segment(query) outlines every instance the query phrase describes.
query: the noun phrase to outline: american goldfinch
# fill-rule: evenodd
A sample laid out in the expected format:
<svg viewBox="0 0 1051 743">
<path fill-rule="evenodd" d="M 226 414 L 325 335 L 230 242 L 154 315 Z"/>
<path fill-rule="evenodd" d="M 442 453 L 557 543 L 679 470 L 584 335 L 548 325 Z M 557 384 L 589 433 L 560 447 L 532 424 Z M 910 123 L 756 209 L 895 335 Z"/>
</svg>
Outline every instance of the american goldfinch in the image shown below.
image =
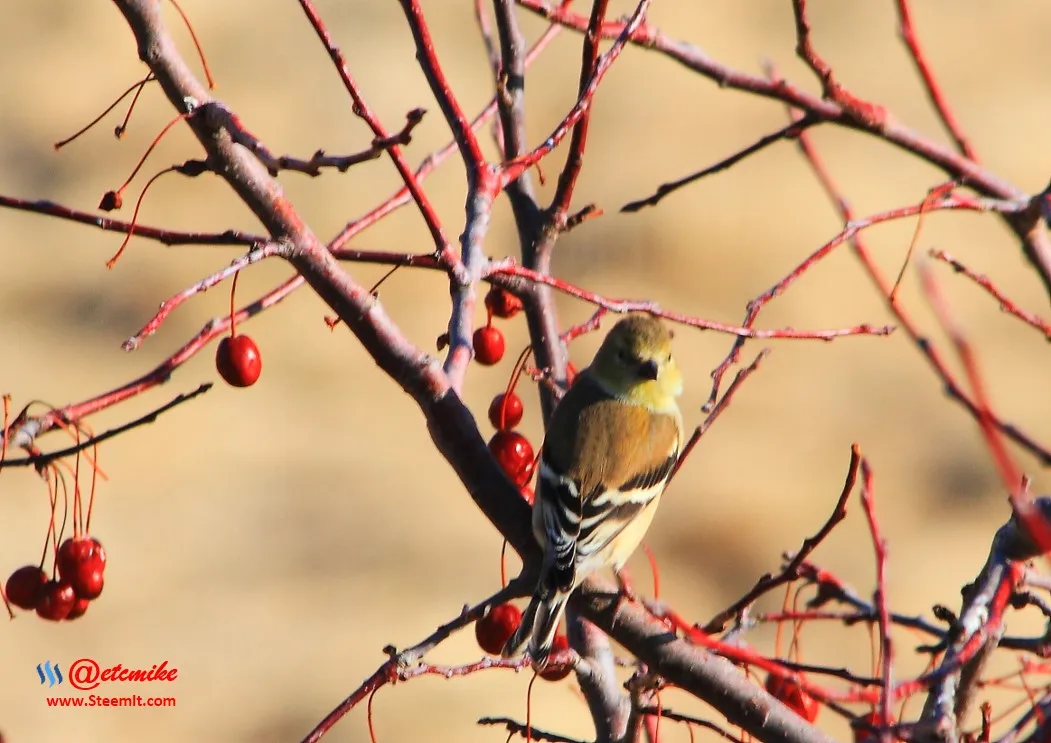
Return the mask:
<svg viewBox="0 0 1051 743">
<path fill-rule="evenodd" d="M 590 367 L 582 370 L 555 409 L 541 454 L 538 484 L 532 514 L 532 530 L 544 553 L 540 579 L 519 627 L 502 650 L 505 658 L 520 654 L 528 641 L 528 653 L 535 668 L 545 667 L 556 630 L 571 593 L 591 574 L 607 565 L 618 572 L 638 546 L 648 528 L 683 445 L 683 425 L 676 399 L 682 392 L 682 377 L 671 350 L 672 332 L 658 319 L 648 315 L 632 315 L 618 322 L 603 341 Z"/>
</svg>

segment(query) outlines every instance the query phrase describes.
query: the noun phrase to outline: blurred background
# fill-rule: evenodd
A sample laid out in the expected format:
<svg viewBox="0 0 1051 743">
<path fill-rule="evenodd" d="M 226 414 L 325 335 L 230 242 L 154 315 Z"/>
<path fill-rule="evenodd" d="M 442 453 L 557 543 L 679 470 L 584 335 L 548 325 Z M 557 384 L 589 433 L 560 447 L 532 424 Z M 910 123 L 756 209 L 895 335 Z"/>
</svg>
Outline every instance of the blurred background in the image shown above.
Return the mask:
<svg viewBox="0 0 1051 743">
<path fill-rule="evenodd" d="M 297 740 L 383 661 L 383 645 L 407 646 L 498 586 L 500 542 L 431 445 L 417 406 L 381 373 L 343 327 L 330 333 L 321 301 L 305 290 L 241 327 L 260 345 L 265 367 L 258 385 L 241 391 L 220 382 L 209 346 L 179 370 L 169 384 L 89 420 L 98 431 L 126 421 L 205 381 L 219 382 L 208 395 L 102 447 L 92 531 L 109 550 L 105 594 L 75 623 L 52 624 L 24 612 L 0 629 L 0 730 L 8 743 L 84 740 Z M 702 623 L 738 596 L 824 521 L 840 490 L 852 442 L 858 442 L 875 469 L 877 509 L 890 548 L 889 597 L 896 610 L 929 616 L 934 602 L 958 608 L 960 587 L 978 574 L 994 530 L 1008 517 L 1005 495 L 973 421 L 952 401 L 903 332 L 891 336 L 769 343 L 774 351 L 680 472 L 647 539 L 661 567 L 662 597 Z M 651 298 L 667 308 L 727 323 L 740 323 L 746 304 L 839 230 L 841 223 L 794 145 L 782 143 L 633 216 L 618 207 L 749 144 L 786 120 L 780 104 L 724 90 L 654 53 L 628 47 L 600 88 L 574 209 L 593 201 L 607 212 L 559 241 L 554 266 L 559 276 L 609 296 Z M 0 212 L 0 385 L 17 410 L 35 398 L 57 406 L 99 394 L 154 367 L 228 306 L 228 284 L 186 303 L 134 354 L 120 348 L 167 297 L 238 256 L 240 248 L 162 246 L 136 238 L 112 272 L 105 267 L 121 236 L 11 210 Z M 125 108 L 57 154 L 51 145 L 78 129 L 145 72 L 128 28 L 112 3 L 11 3 L 0 26 L 0 193 L 93 210 L 104 191 L 118 187 L 173 112 L 157 87 L 146 88 L 123 141 L 110 136 Z M 948 97 L 987 168 L 1030 193 L 1048 181 L 1050 99 L 1045 94 L 1051 6 L 1036 0 L 999 4 L 915 2 L 916 27 Z M 320 45 L 295 2 L 183 0 L 219 84 L 215 92 L 277 154 L 354 153 L 371 142 Z M 392 131 L 418 105 L 430 110 L 405 152 L 415 164 L 451 136 L 415 62 L 412 41 L 397 2 L 317 0 L 369 103 Z M 812 1 L 814 40 L 844 84 L 926 136 L 947 141 L 897 36 L 893 3 L 843 3 Z M 1043 442 L 1051 441 L 1051 402 L 1037 394 L 1046 380 L 1047 344 L 967 281 L 939 264 L 936 273 L 973 343 L 998 412 Z M 474 725 L 484 715 L 524 716 L 528 675 L 494 671 L 453 681 L 428 678 L 380 691 L 373 703 L 377 740 L 500 741 L 505 733 Z M 655 2 L 651 23 L 739 69 L 758 74 L 767 59 L 798 85 L 817 91 L 814 77 L 796 61 L 789 2 Z M 860 215 L 917 202 L 944 176 L 914 158 L 863 135 L 823 127 L 813 138 Z M 107 665 L 178 667 L 175 709 L 48 709 L 34 666 L 48 659 L 65 667 L 85 655 Z M 759 326 L 810 328 L 891 323 L 882 301 L 847 248 L 841 248 L 767 308 Z M 988 214 L 935 214 L 927 220 L 918 250 L 941 247 L 990 277 L 1022 306 L 1046 315 L 1048 299 L 1004 224 Z M 325 240 L 401 185 L 388 158 L 342 173 L 282 174 L 279 180 L 304 219 Z M 143 201 L 140 222 L 179 229 L 260 229 L 220 178 L 170 176 L 160 179 Z M 425 0 L 436 46 L 456 96 L 472 116 L 492 95 L 491 74 L 469 1 Z M 6 470 L 0 479 L 0 575 L 39 558 L 49 514 L 46 487 L 31 471 Z M 581 37 L 566 30 L 528 72 L 529 142 L 542 142 L 575 100 Z M 381 301 L 411 339 L 429 349 L 448 321 L 448 285 L 436 274 L 405 269 L 382 286 Z M 848 519 L 813 557 L 867 595 L 874 588 L 874 562 L 863 516 L 855 501 Z M 683 330 L 676 343 L 687 377 L 686 420 L 692 427 L 730 337 Z M 864 628 L 808 627 L 801 634 L 802 659 L 870 672 L 870 642 Z M 573 680 L 534 688 L 533 724 L 587 740 L 592 726 Z M 498 367 L 471 367 L 464 395 L 489 436 L 485 412 L 526 340 L 525 323 L 503 322 L 510 352 Z M 361 249 L 423 252 L 432 247 L 419 213 L 408 207 L 359 236 Z M 424 184 L 452 239 L 463 229 L 464 167 L 452 158 Z M 125 220 L 149 174 L 202 153 L 186 126 L 176 126 L 126 193 Z M 897 274 L 915 225 L 905 221 L 872 229 L 867 237 L 885 272 Z M 916 270 L 908 271 L 901 296 L 920 324 L 959 368 L 917 288 Z M 291 274 L 273 260 L 243 273 L 237 297 L 248 302 Z M 501 199 L 485 247 L 494 258 L 518 252 L 510 209 Z M 481 654 L 468 630 L 432 654 L 435 662 L 465 664 Z M 338 723 L 327 741 L 368 740 L 363 706 Z M 899 641 L 898 675 L 920 671 L 912 634 Z M 189 36 L 168 4 L 163 9 L 184 54 L 199 71 Z M 537 397 L 526 389 L 526 435 L 541 442 Z M 589 306 L 559 298 L 564 326 L 589 317 Z M 671 690 L 664 705 L 705 716 L 710 710 Z M 1039 493 L 1049 480 L 1033 457 L 1018 455 Z M 571 358 L 585 366 L 600 335 L 575 342 Z M 566 152 L 544 161 L 547 200 Z M 350 265 L 355 280 L 370 285 L 382 268 Z M 650 590 L 642 553 L 631 563 L 640 591 Z M 522 26 L 531 42 L 545 26 L 523 11 Z M 774 633 L 763 628 L 747 638 L 769 653 Z M 1040 624 L 1015 614 L 1009 630 L 1034 633 Z M 826 710 L 818 721 L 842 738 L 847 728 Z M 631 12 L 632 3 L 613 0 L 611 17 Z M 66 441 L 56 433 L 40 443 L 50 449 Z M 746 362 L 765 345 L 748 343 Z"/>
</svg>

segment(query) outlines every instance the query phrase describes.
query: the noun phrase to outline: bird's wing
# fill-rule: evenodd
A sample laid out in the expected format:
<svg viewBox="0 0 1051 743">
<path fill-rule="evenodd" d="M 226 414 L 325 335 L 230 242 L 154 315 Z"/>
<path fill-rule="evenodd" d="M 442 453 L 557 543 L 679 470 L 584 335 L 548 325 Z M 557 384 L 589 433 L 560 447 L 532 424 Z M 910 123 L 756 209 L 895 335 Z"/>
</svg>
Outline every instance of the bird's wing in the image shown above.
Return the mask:
<svg viewBox="0 0 1051 743">
<path fill-rule="evenodd" d="M 559 405 L 542 453 L 537 492 L 537 527 L 542 529 L 551 567 L 547 581 L 549 589 L 569 590 L 575 585 L 578 566 L 587 558 L 607 547 L 662 490 L 675 464 L 682 442 L 681 423 L 677 416 L 657 413 L 612 399 L 595 386 L 579 380 L 568 393 L 580 396 L 573 406 Z M 559 412 L 574 411 L 559 421 Z"/>
<path fill-rule="evenodd" d="M 583 498 L 580 494 L 578 480 L 556 471 L 543 457 L 540 463 L 536 505 L 540 512 L 551 567 L 547 582 L 549 589 L 569 590 L 573 584 L 577 542 L 581 528 Z"/>
<path fill-rule="evenodd" d="M 668 454 L 662 462 L 634 476 L 617 487 L 610 487 L 601 491 L 595 491 L 582 503 L 580 529 L 577 538 L 577 559 L 581 561 L 606 549 L 639 516 L 640 512 L 661 494 L 676 464 L 678 453 L 677 447 Z"/>
</svg>

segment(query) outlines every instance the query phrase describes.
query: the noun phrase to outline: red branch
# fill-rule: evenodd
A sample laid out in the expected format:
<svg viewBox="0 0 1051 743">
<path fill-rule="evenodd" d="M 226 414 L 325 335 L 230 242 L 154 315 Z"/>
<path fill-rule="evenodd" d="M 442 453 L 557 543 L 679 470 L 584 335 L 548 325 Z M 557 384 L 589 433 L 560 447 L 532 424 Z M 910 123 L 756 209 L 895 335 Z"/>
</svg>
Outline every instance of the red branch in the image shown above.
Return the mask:
<svg viewBox="0 0 1051 743">
<path fill-rule="evenodd" d="M 433 666 L 422 662 L 424 655 L 458 630 L 478 620 L 496 604 L 527 594 L 529 582 L 518 578 L 492 596 L 470 608 L 465 607 L 461 613 L 440 627 L 428 637 L 405 651 L 398 652 L 392 647 L 385 648 L 389 659 L 383 664 L 337 706 L 303 739 L 303 743 L 315 743 L 352 709 L 382 686 L 422 675 L 441 675 L 447 678 L 465 675 L 489 668 L 509 668 L 517 671 L 529 666 L 529 660 L 524 657 L 517 659 L 501 659 L 487 658 L 475 663 L 457 667 Z M 571 651 L 564 651 L 552 657 L 564 662 L 570 659 Z"/>
<path fill-rule="evenodd" d="M 431 35 L 418 0 L 399 0 L 417 46 L 417 58 L 424 73 L 452 131 L 455 140 L 469 172 L 486 162 L 477 138 L 462 108 L 456 99 L 440 65 Z"/>
<path fill-rule="evenodd" d="M 882 107 L 857 98 L 835 79 L 831 67 L 817 52 L 811 41 L 809 21 L 806 16 L 806 0 L 793 0 L 793 9 L 796 23 L 797 45 L 797 54 L 821 79 L 823 96 L 840 107 L 844 115 L 869 130 L 881 131 L 885 126 L 888 116 L 886 110 Z"/>
<path fill-rule="evenodd" d="M 168 380 L 172 372 L 213 339 L 228 330 L 229 316 L 213 320 L 194 338 L 163 362 L 152 372 L 120 388 L 84 401 L 70 404 L 49 414 L 35 418 L 19 428 L 6 431 L 6 438 L 33 439 L 51 430 L 64 419 L 75 420 L 130 398 Z M 241 245 L 258 245 L 270 242 L 266 237 L 233 230 L 217 233 L 180 232 L 135 224 L 134 231 L 137 236 L 150 238 L 169 245 L 196 244 Z M 126 233 L 132 229 L 132 224 L 97 216 L 46 201 L 29 201 L 0 195 L 0 206 L 38 213 L 86 224 L 92 224 L 104 230 Z M 413 200 L 406 185 L 394 193 L 365 216 L 347 225 L 329 245 L 336 250 L 384 217 Z M 253 316 L 277 304 L 306 283 L 303 275 L 296 275 L 244 306 L 236 315 L 237 321 Z M 413 175 L 419 183 L 455 150 L 454 142 L 427 156 Z M 124 342 L 127 350 L 137 348 L 142 339 L 158 329 L 167 313 L 164 307 L 137 335 Z M 525 57 L 525 64 L 529 65 L 558 33 L 560 26 L 551 26 L 536 42 Z M 497 107 L 494 98 L 471 123 L 472 128 L 481 126 L 495 114 Z M 381 262 L 397 265 L 399 260 L 405 260 L 404 265 L 416 265 L 413 258 L 378 255 Z M 349 259 L 369 261 L 361 251 L 346 251 Z M 226 117 L 227 126 L 240 126 L 240 121 Z M 434 268 L 439 268 L 437 261 L 430 255 L 427 259 Z M 197 283 L 212 285 L 212 276 Z M 421 255 L 419 266 L 426 260 Z M 179 295 L 192 291 L 192 286 Z"/>
<path fill-rule="evenodd" d="M 250 135 L 242 128 L 232 130 L 237 142 L 252 151 L 267 168 L 269 173 L 274 177 L 282 171 L 298 172 L 313 177 L 319 177 L 325 168 L 332 168 L 342 173 L 347 171 L 352 166 L 377 159 L 393 147 L 407 145 L 411 142 L 412 132 L 422 121 L 426 110 L 417 107 L 406 114 L 406 122 L 402 129 L 385 138 L 375 137 L 369 147 L 359 152 L 346 155 L 329 155 L 323 150 L 318 150 L 307 160 L 286 155 L 276 156 L 261 141 Z"/>
<path fill-rule="evenodd" d="M 748 366 L 740 370 L 722 397 L 692 434 L 685 444 L 672 472 L 669 477 L 669 481 L 676 476 L 695 447 L 706 432 L 731 403 L 737 390 L 749 376 L 757 370 L 760 364 L 769 353 L 769 349 L 763 349 Z"/>
<path fill-rule="evenodd" d="M 520 277 L 534 283 L 547 285 L 563 293 L 595 305 L 602 309 L 616 313 L 645 312 L 672 322 L 704 330 L 711 330 L 747 338 L 776 339 L 807 339 L 829 341 L 839 337 L 858 335 L 888 335 L 894 330 L 893 326 L 876 327 L 868 324 L 863 324 L 847 328 L 803 331 L 790 328 L 767 330 L 757 330 L 748 326 L 735 326 L 661 309 L 657 303 L 649 300 L 627 300 L 607 298 L 548 275 L 523 267 L 511 264 L 504 264 L 491 270 L 490 275 L 501 274 Z"/>
<path fill-rule="evenodd" d="M 899 19 L 899 31 L 924 84 L 927 93 L 937 113 L 946 129 L 953 139 L 961 153 L 973 161 L 978 162 L 978 158 L 951 109 L 927 61 L 926 56 L 914 31 L 909 0 L 895 0 Z"/>
<path fill-rule="evenodd" d="M 795 580 L 803 576 L 803 568 L 808 557 L 828 536 L 832 531 L 847 515 L 847 502 L 856 482 L 859 465 L 861 461 L 860 447 L 853 443 L 847 473 L 839 497 L 828 519 L 814 535 L 804 540 L 801 547 L 776 576 L 768 574 L 761 577 L 747 594 L 711 619 L 704 627 L 704 631 L 710 633 L 721 632 L 729 621 L 740 614 L 760 597 L 776 587 Z"/>
<path fill-rule="evenodd" d="M 466 272 L 451 288 L 452 306 L 448 327 L 448 349 L 443 369 L 454 391 L 461 391 L 473 352 L 473 319 L 476 302 L 476 288 L 485 259 L 483 242 L 489 226 L 493 202 L 503 186 L 498 177 L 497 170 L 486 162 L 477 138 L 442 69 L 428 27 L 418 0 L 399 0 L 416 46 L 416 57 L 431 89 L 451 129 L 465 165 L 467 178 L 466 219 L 461 239 L 460 257 Z"/>
<path fill-rule="evenodd" d="M 864 268 L 902 327 L 942 381 L 949 395 L 963 404 L 971 415 L 977 420 L 981 417 L 978 405 L 963 389 L 949 369 L 941 354 L 919 330 L 897 297 L 892 296 L 893 288 L 874 261 L 861 235 L 855 234 L 851 237 L 850 243 Z M 834 182 L 805 132 L 798 139 L 799 146 L 831 199 L 844 219 L 848 221 L 852 220 L 852 209 Z M 990 413 L 989 421 L 1011 439 L 1038 457 L 1046 464 L 1051 464 L 1051 451 L 1017 428 Z M 925 205 L 922 209 L 926 212 L 934 210 L 935 205 Z"/>
<path fill-rule="evenodd" d="M 981 211 L 1012 208 L 1009 204 L 993 203 L 963 193 L 945 193 L 941 198 L 882 212 L 863 219 L 855 219 L 846 204 L 836 202 L 847 225 L 840 232 L 809 255 L 768 290 L 748 302 L 742 328 L 752 328 L 763 307 L 773 299 L 781 295 L 804 273 L 842 244 L 854 242 L 863 230 L 875 225 L 934 211 L 948 210 Z M 742 334 L 731 348 L 728 354 L 712 373 L 713 383 L 707 406 L 713 404 L 718 394 L 722 378 L 731 366 L 738 361 L 746 336 Z M 809 142 L 800 131 L 799 141 L 805 152 L 810 152 Z"/>
<path fill-rule="evenodd" d="M 1047 338 L 1051 341 L 1051 325 L 1036 314 L 1028 312 L 1020 308 L 1000 291 L 986 275 L 978 274 L 944 251 L 939 249 L 932 249 L 929 255 L 950 265 L 956 272 L 964 275 L 986 291 L 998 301 L 1002 310 L 1011 314 L 1044 333 Z"/>
<path fill-rule="evenodd" d="M 192 232 L 184 232 L 137 224 L 133 227 L 131 223 L 100 216 L 94 213 L 82 211 L 44 200 L 27 200 L 0 195 L 0 207 L 30 212 L 89 225 L 93 225 L 104 231 L 111 231 L 125 234 L 133 230 L 136 236 L 152 239 L 167 245 L 248 245 L 265 242 L 265 236 L 246 233 L 230 229 L 220 233 Z"/>
<path fill-rule="evenodd" d="M 303 279 L 296 277 L 232 315 L 225 315 L 214 318 L 195 336 L 151 371 L 119 387 L 84 401 L 55 409 L 8 429 L 5 433 L 10 447 L 27 447 L 37 437 L 64 423 L 73 423 L 99 411 L 122 402 L 168 381 L 175 370 L 211 341 L 228 330 L 231 322 L 240 323 L 285 299 Z"/>
<path fill-rule="evenodd" d="M 720 377 L 737 358 L 745 338 L 819 338 L 890 332 L 865 325 L 833 331 L 755 330 L 753 324 L 760 308 L 840 243 L 849 242 L 911 337 L 952 391 L 977 418 L 1009 482 L 1015 475 L 999 433 L 1014 430 L 992 415 L 967 345 L 957 342 L 974 389 L 972 402 L 962 391 L 927 340 L 919 336 L 861 242 L 860 231 L 869 225 L 938 208 L 1000 211 L 1023 238 L 1038 265 L 1044 244 L 1021 228 L 1031 213 L 1021 193 L 970 162 L 904 129 L 880 107 L 853 96 L 834 79 L 831 67 L 813 48 L 803 0 L 794 0 L 800 57 L 821 77 L 824 97 L 819 100 L 782 81 L 753 79 L 712 63 L 696 48 L 670 41 L 644 23 L 649 0 L 641 0 L 627 22 L 605 22 L 606 0 L 594 1 L 582 54 L 578 100 L 549 138 L 529 154 L 505 155 L 505 165 L 486 163 L 473 128 L 497 108 L 494 103 L 473 122 L 466 120 L 440 65 L 418 0 L 401 0 L 422 67 L 467 167 L 467 217 L 459 255 L 452 249 L 419 183 L 453 147 L 445 148 L 412 172 L 398 147 L 408 136 L 388 135 L 364 103 L 343 59 L 309 0 L 299 1 L 336 67 L 355 107 L 393 158 L 406 186 L 345 229 L 326 247 L 316 237 L 260 165 L 269 153 L 236 117 L 207 95 L 179 57 L 152 0 L 115 0 L 135 34 L 141 54 L 178 111 L 191 100 L 201 103 L 189 124 L 215 168 L 266 227 L 273 240 L 251 238 L 255 251 L 172 297 L 126 347 L 132 348 L 156 329 L 176 306 L 256 261 L 275 254 L 288 260 L 299 274 L 236 314 L 209 323 L 195 338 L 150 373 L 109 393 L 20 424 L 6 432 L 14 445 L 27 445 L 48 427 L 75 420 L 167 380 L 174 369 L 234 321 L 255 314 L 307 283 L 332 307 L 380 367 L 419 403 L 437 449 L 447 458 L 478 505 L 530 564 L 535 556 L 525 513 L 511 487 L 488 453 L 473 421 L 458 395 L 470 355 L 470 333 L 476 283 L 484 280 L 512 288 L 548 286 L 598 306 L 595 316 L 570 334 L 594 327 L 607 311 L 646 311 L 680 323 L 739 336 L 727 360 L 716 371 L 710 403 L 716 402 Z M 545 265 L 488 261 L 482 250 L 494 199 L 573 131 L 570 150 L 553 202 L 556 229 L 573 223 L 566 217 L 584 152 L 591 109 L 600 80 L 628 41 L 652 46 L 724 84 L 790 102 L 807 116 L 732 157 L 743 158 L 775 140 L 795 135 L 848 222 L 841 233 L 749 305 L 744 325 L 736 327 L 662 311 L 654 303 L 607 299 L 549 276 Z M 871 472 L 862 460 L 862 499 L 877 555 L 877 589 L 874 607 L 883 642 L 882 689 L 827 690 L 804 679 L 802 669 L 714 639 L 670 611 L 665 616 L 693 642 L 727 658 L 800 683 L 800 687 L 822 701 L 880 701 L 884 729 L 889 721 L 889 703 L 957 676 L 1002 634 L 1002 618 L 1018 579 L 1018 567 L 993 550 L 983 585 L 967 598 L 959 638 L 938 670 L 891 687 L 890 613 L 885 600 L 886 551 L 873 510 Z M 629 649 L 652 672 L 712 703 L 736 724 L 763 739 L 816 743 L 825 737 L 731 669 L 727 677 L 709 653 L 691 648 L 632 602 L 598 597 L 602 582 L 592 580 L 573 601 L 586 617 Z M 807 125 L 830 121 L 874 134 L 947 170 L 998 201 L 952 193 L 940 195 L 937 203 L 904 208 L 855 223 L 804 136 Z M 451 346 L 444 369 L 404 337 L 372 293 L 356 283 L 335 258 L 445 270 L 452 282 Z M 422 655 L 454 630 L 477 618 L 481 605 L 463 613 L 418 646 L 390 658 L 322 722 L 307 740 L 316 740 L 347 711 L 384 685 L 422 675 L 458 676 L 496 667 L 520 670 L 528 661 L 487 659 L 458 667 L 423 664 Z M 412 199 L 418 204 L 437 247 L 435 254 L 378 253 L 347 249 L 348 240 Z M 855 446 L 844 489 L 830 519 L 790 562 L 781 575 L 816 580 L 804 559 L 845 514 L 846 499 L 853 487 L 861 457 Z M 766 354 L 740 372 L 690 442 L 688 452 Z M 11 200 L 3 205 L 101 225 L 97 219 L 52 205 Z M 519 3 L 556 14 L 562 24 L 575 22 L 566 2 L 554 10 L 534 0 Z M 507 12 L 499 13 L 503 47 L 512 32 Z M 603 36 L 617 39 L 607 54 L 598 54 L 598 39 Z M 184 239 L 188 234 L 155 230 L 154 239 Z M 919 47 L 910 46 L 917 65 L 926 70 Z M 910 27 L 905 2 L 901 2 L 903 28 Z M 939 106 L 933 78 L 927 88 Z M 577 656 L 569 652 L 562 661 L 578 664 Z M 247 142 L 256 159 L 236 146 Z M 838 676 L 862 683 L 843 670 Z"/>
<path fill-rule="evenodd" d="M 408 187 L 404 186 L 364 216 L 348 224 L 330 243 L 330 248 L 337 249 L 343 247 L 351 238 L 395 210 L 412 200 Z M 443 147 L 427 156 L 416 169 L 414 176 L 417 182 L 421 181 L 458 149 L 455 139 Z M 559 25 L 553 25 L 545 31 L 524 56 L 523 65 L 528 67 L 556 36 L 561 29 Z M 494 116 L 499 107 L 495 96 L 480 113 L 470 122 L 470 126 L 475 130 L 482 126 Z"/>
<path fill-rule="evenodd" d="M 542 144 L 530 152 L 505 164 L 502 174 L 502 185 L 506 185 L 519 177 L 521 173 L 533 166 L 553 150 L 570 131 L 584 116 L 591 106 L 595 93 L 605 74 L 616 59 L 635 31 L 643 25 L 646 12 L 652 0 L 641 0 L 628 21 L 621 26 L 621 30 L 614 43 L 607 52 L 598 57 L 587 85 L 583 87 L 576 103 L 569 113 Z M 581 26 L 582 30 L 587 29 L 591 20 L 585 20 Z"/>
<path fill-rule="evenodd" d="M 920 268 L 923 289 L 942 326 L 948 333 L 962 362 L 972 390 L 976 412 L 976 418 L 1005 488 L 1009 494 L 1012 506 L 1017 516 L 1025 525 L 1041 552 L 1051 551 L 1051 526 L 1033 506 L 1033 501 L 1026 497 L 1022 472 L 1008 451 L 1000 431 L 996 426 L 993 412 L 978 365 L 976 355 L 962 328 L 955 319 L 929 267 L 924 263 Z"/>
<path fill-rule="evenodd" d="M 591 106 L 588 106 L 574 126 L 567 158 L 559 178 L 550 209 L 550 219 L 557 228 L 565 226 L 566 219 L 577 179 L 581 170 L 591 116 Z M 599 56 L 599 30 L 606 16 L 609 0 L 594 0 L 587 30 L 585 30 L 578 90 L 578 100 L 586 95 L 591 78 L 596 74 Z"/>
<path fill-rule="evenodd" d="M 627 30 L 631 42 L 641 47 L 654 50 L 726 89 L 738 90 L 781 102 L 819 122 L 828 122 L 865 132 L 923 160 L 940 169 L 953 179 L 963 181 L 983 195 L 1006 200 L 1030 199 L 1024 191 L 982 167 L 972 158 L 958 153 L 952 148 L 923 136 L 886 113 L 881 107 L 855 97 L 830 77 L 825 77 L 822 62 L 809 42 L 809 29 L 804 13 L 805 3 L 795 0 L 798 33 L 807 32 L 797 39 L 809 55 L 803 57 L 823 79 L 825 96 L 817 96 L 785 80 L 774 80 L 740 71 L 710 58 L 700 46 L 671 38 L 659 30 L 644 23 L 607 22 L 599 29 L 604 38 L 620 38 Z M 1051 241 L 1038 225 L 1039 209 L 1031 209 L 1022 214 L 1004 213 L 1003 217 L 1022 242 L 1025 255 L 1037 271 L 1046 288 L 1051 292 Z M 587 29 L 588 18 L 542 0 L 516 0 L 520 5 L 550 20 L 580 31 Z"/>
<path fill-rule="evenodd" d="M 391 135 L 364 100 L 340 49 L 335 43 L 316 10 L 311 0 L 300 0 L 300 5 L 330 57 L 345 87 L 353 102 L 353 111 L 367 123 L 378 141 L 392 141 Z M 435 243 L 438 253 L 444 255 L 450 263 L 454 262 L 454 256 L 450 254 L 451 248 L 436 212 L 421 187 L 399 145 L 393 144 L 386 149 L 406 186 L 408 192 L 416 202 Z"/>
<path fill-rule="evenodd" d="M 150 321 L 134 335 L 123 342 L 122 347 L 126 352 L 136 350 L 144 339 L 154 334 L 171 312 L 188 299 L 211 288 L 250 265 L 279 254 L 285 247 L 278 243 L 269 242 L 251 251 L 245 256 L 234 261 L 230 266 L 207 277 L 186 288 L 177 294 L 162 302 L 158 311 Z"/>
<path fill-rule="evenodd" d="M 866 460 L 862 459 L 860 467 L 862 478 L 861 502 L 873 543 L 876 565 L 876 579 L 877 585 L 874 597 L 880 640 L 881 674 L 881 693 L 879 703 L 879 723 L 882 743 L 890 743 L 893 739 L 889 731 L 891 720 L 893 644 L 891 636 L 891 623 L 886 590 L 887 547 L 886 540 L 882 537 L 875 511 L 873 474 Z"/>
</svg>

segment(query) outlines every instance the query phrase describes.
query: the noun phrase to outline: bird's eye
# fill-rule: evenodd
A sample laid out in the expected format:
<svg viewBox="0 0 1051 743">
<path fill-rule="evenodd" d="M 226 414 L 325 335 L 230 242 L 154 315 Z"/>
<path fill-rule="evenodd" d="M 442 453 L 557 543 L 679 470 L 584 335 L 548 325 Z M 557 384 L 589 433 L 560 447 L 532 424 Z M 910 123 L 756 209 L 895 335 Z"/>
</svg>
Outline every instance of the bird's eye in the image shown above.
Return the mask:
<svg viewBox="0 0 1051 743">
<path fill-rule="evenodd" d="M 633 354 L 628 350 L 623 348 L 618 350 L 617 355 L 619 361 L 626 365 L 635 365 L 637 362 Z"/>
</svg>

